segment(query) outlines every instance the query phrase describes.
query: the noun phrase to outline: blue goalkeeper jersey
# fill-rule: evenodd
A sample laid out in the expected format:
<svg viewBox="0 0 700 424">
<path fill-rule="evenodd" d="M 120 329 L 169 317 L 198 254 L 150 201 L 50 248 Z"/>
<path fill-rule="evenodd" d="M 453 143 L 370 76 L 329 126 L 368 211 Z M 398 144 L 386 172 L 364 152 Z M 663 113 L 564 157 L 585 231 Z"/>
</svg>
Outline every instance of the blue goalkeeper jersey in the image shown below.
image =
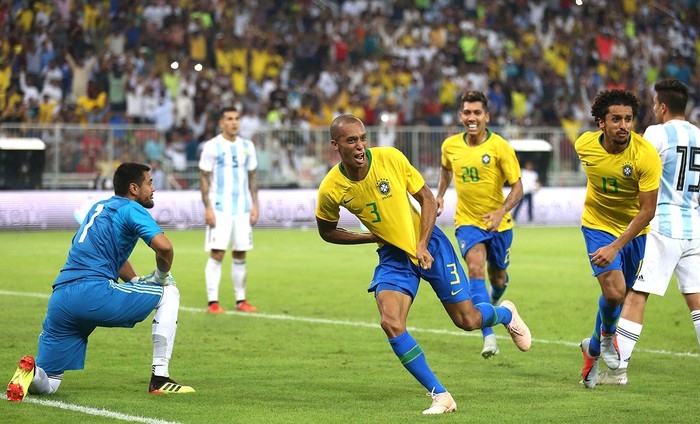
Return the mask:
<svg viewBox="0 0 700 424">
<path fill-rule="evenodd" d="M 119 271 L 131 254 L 140 237 L 146 244 L 150 244 L 151 238 L 163 232 L 158 225 L 144 207 L 135 201 L 119 196 L 114 196 L 93 205 L 73 239 L 66 263 L 54 283 L 53 287 L 72 282 L 83 281 L 117 280 Z"/>
</svg>

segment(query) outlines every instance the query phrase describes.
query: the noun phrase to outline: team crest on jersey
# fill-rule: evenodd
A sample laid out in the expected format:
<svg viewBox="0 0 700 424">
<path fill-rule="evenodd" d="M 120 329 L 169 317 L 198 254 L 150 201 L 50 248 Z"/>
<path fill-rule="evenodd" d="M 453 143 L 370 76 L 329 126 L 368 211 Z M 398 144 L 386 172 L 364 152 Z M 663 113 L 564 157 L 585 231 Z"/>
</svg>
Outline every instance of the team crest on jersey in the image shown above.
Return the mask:
<svg viewBox="0 0 700 424">
<path fill-rule="evenodd" d="M 489 165 L 491 161 L 491 159 L 490 155 L 486 154 L 484 154 L 481 159 L 483 164 L 485 165 Z"/>
<path fill-rule="evenodd" d="M 628 162 L 623 164 L 622 171 L 625 178 L 629 178 L 632 177 L 633 169 L 632 164 Z"/>
<path fill-rule="evenodd" d="M 377 181 L 376 185 L 382 195 L 385 196 L 389 194 L 391 189 L 389 183 L 388 179 L 384 178 L 382 178 Z"/>
</svg>

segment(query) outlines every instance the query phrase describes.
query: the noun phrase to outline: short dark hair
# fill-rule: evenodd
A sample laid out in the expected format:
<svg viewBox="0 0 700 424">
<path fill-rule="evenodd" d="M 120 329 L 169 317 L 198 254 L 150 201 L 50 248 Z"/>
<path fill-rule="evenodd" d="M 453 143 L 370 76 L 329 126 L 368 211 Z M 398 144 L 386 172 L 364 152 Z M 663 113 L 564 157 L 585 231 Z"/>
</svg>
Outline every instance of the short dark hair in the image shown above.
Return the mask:
<svg viewBox="0 0 700 424">
<path fill-rule="evenodd" d="M 219 115 L 220 119 L 224 117 L 225 113 L 230 112 L 238 112 L 238 110 L 236 107 L 232 106 L 226 106 L 222 108 L 221 107 L 220 113 Z"/>
<path fill-rule="evenodd" d="M 340 127 L 345 124 L 349 123 L 353 123 L 357 122 L 362 123 L 362 120 L 355 116 L 351 114 L 342 114 L 333 119 L 330 125 L 330 135 L 332 140 L 337 140 L 340 133 Z"/>
<path fill-rule="evenodd" d="M 483 92 L 474 90 L 475 91 L 469 91 L 463 94 L 460 98 L 460 103 L 459 108 L 462 109 L 464 102 L 481 102 L 485 111 L 488 107 L 488 100 Z"/>
<path fill-rule="evenodd" d="M 630 106 L 632 109 L 633 118 L 636 118 L 640 105 L 640 100 L 635 94 L 628 90 L 620 89 L 610 89 L 608 90 L 602 90 L 596 95 L 591 108 L 591 113 L 597 123 L 599 120 L 604 121 L 606 116 L 609 112 L 609 107 L 615 105 Z"/>
<path fill-rule="evenodd" d="M 684 115 L 688 100 L 688 87 L 679 80 L 671 78 L 659 81 L 654 86 L 654 90 L 656 93 L 658 103 L 662 103 L 666 105 L 670 113 L 674 115 Z"/>
<path fill-rule="evenodd" d="M 113 181 L 114 191 L 115 195 L 124 196 L 129 193 L 129 187 L 131 183 L 135 183 L 140 186 L 144 181 L 145 177 L 144 173 L 151 170 L 149 166 L 142 164 L 129 162 L 125 162 L 118 167 L 114 174 Z"/>
</svg>

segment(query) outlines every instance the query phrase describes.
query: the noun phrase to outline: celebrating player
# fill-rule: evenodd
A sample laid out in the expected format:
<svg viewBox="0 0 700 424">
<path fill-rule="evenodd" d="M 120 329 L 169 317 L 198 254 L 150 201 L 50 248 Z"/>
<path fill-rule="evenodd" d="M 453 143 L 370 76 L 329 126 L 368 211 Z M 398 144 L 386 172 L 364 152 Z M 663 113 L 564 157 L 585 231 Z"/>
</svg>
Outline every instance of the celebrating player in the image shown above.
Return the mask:
<svg viewBox="0 0 700 424">
<path fill-rule="evenodd" d="M 428 391 L 433 400 L 431 407 L 425 410 L 423 414 L 440 414 L 454 411 L 458 408 L 452 396 L 440 383 L 428 365 L 422 349 L 406 328 L 407 315 L 418 290 L 420 279 L 428 281 L 456 326 L 467 331 L 503 323 L 518 348 L 523 351 L 529 350 L 531 343 L 530 331 L 510 301 L 504 301 L 501 306 L 493 306 L 489 303 L 472 304 L 469 293 L 469 283 L 449 239 L 435 224 L 436 206 L 434 197 L 421 175 L 398 149 L 389 147 L 368 149 L 366 131 L 363 122 L 353 115 L 344 114 L 335 118 L 330 125 L 331 147 L 340 154 L 341 162 L 330 170 L 319 187 L 316 215 L 319 234 L 327 242 L 341 244 L 379 243 L 379 261 L 368 291 L 374 292 L 381 319 L 381 325 L 394 352 L 404 366 Z M 352 232 L 338 227 L 341 205 L 356 216 L 371 231 L 367 233 Z M 409 193 L 421 205 L 420 214 L 408 199 Z"/>
<path fill-rule="evenodd" d="M 521 200 L 523 193 L 519 164 L 514 150 L 506 140 L 486 128 L 489 121 L 488 102 L 484 94 L 478 91 L 469 91 L 461 97 L 459 116 L 466 131 L 447 138 L 442 145 L 442 162 L 436 198 L 438 215 L 442 213 L 444 204 L 443 197 L 454 176 L 457 195 L 457 205 L 455 214 L 456 238 L 468 270 L 472 300 L 477 303 L 486 301 L 498 305 L 510 279 L 506 270 L 510 262 L 510 254 L 513 238 L 513 221 L 509 212 Z M 492 328 L 485 326 L 482 330 L 484 343 L 481 355 L 486 359 L 499 353 L 496 337 Z M 485 283 L 485 264 L 488 271 L 489 281 L 492 289 L 490 296 Z M 503 194 L 503 187 L 507 181 L 511 185 L 507 198 Z"/>
<path fill-rule="evenodd" d="M 700 178 L 700 169 L 696 162 L 700 140 L 700 128 L 686 121 L 684 116 L 688 98 L 688 86 L 675 79 L 658 81 L 654 87 L 653 109 L 658 125 L 649 126 L 643 136 L 657 149 L 663 163 L 663 172 L 660 185 L 655 217 L 651 222 L 651 230 L 647 237 L 644 261 L 638 278 L 625 300 L 618 326 L 618 340 L 621 357 L 620 367 L 616 370 L 602 370 L 598 377 L 597 384 L 611 384 L 624 385 L 628 384 L 627 369 L 635 345 L 641 333 L 645 307 L 650 293 L 663 296 L 667 290 L 672 274 L 676 273 L 679 289 L 685 298 L 694 325 L 697 338 L 700 344 L 700 280 L 696 274 L 700 268 L 700 215 L 698 211 L 698 197 Z"/>
<path fill-rule="evenodd" d="M 617 369 L 620 365 L 620 354 L 616 338 L 616 325 L 626 293 L 635 282 L 644 254 L 648 225 L 654 214 L 661 173 L 661 162 L 658 154 L 652 145 L 632 130 L 639 107 L 639 99 L 630 91 L 618 89 L 600 91 L 595 98 L 591 111 L 600 131 L 583 133 L 576 141 L 575 147 L 588 179 L 587 190 L 582 218 L 582 229 L 591 266 L 600 286 L 602 293 L 599 299 L 595 325 L 592 336 L 583 340 L 581 346 L 584 358 L 582 381 L 586 388 L 595 388 L 599 355 L 610 369 Z"/>
</svg>

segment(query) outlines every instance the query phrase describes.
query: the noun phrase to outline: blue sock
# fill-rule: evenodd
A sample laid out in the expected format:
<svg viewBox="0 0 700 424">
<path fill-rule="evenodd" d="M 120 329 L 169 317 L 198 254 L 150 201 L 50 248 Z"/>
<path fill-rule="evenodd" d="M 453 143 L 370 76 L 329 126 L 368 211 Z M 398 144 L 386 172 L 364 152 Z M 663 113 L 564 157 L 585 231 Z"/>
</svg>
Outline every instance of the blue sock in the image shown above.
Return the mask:
<svg viewBox="0 0 700 424">
<path fill-rule="evenodd" d="M 605 301 L 602 295 L 599 299 L 599 308 L 601 317 L 602 325 L 602 329 L 606 334 L 611 333 L 616 331 L 617 325 L 618 320 L 621 313 L 622 307 L 621 305 L 612 306 L 608 304 Z"/>
<path fill-rule="evenodd" d="M 424 352 L 407 330 L 404 333 L 394 338 L 389 338 L 388 340 L 394 352 L 404 366 L 429 392 L 440 393 L 446 392 L 446 390 L 439 382 L 427 363 Z"/>
<path fill-rule="evenodd" d="M 482 313 L 482 324 L 481 328 L 487 327 L 491 327 L 498 324 L 508 324 L 512 319 L 512 314 L 510 310 L 502 306 L 494 306 L 487 302 L 486 302 L 473 305 Z"/>
<path fill-rule="evenodd" d="M 601 329 L 607 333 L 610 333 L 616 331 L 617 322 L 621 313 L 621 305 L 612 306 L 607 304 L 602 293 L 599 298 L 599 309 L 596 318 L 596 322 L 594 331 L 591 337 L 591 341 L 589 350 L 589 354 L 596 356 L 600 354 L 600 347 Z"/>
<path fill-rule="evenodd" d="M 509 282 L 509 276 L 507 272 L 506 275 L 506 282 L 503 288 L 497 288 L 491 284 L 491 302 L 492 304 L 496 304 L 499 302 L 506 290 Z"/>
<path fill-rule="evenodd" d="M 470 288 L 470 293 L 471 299 L 473 304 L 490 303 L 490 297 L 485 283 L 485 279 L 474 278 L 469 280 Z M 483 337 L 494 334 L 494 332 L 491 326 L 481 326 Z M 492 320 L 482 320 L 482 322 L 489 322 Z"/>
<path fill-rule="evenodd" d="M 589 348 L 589 354 L 593 356 L 598 356 L 600 353 L 600 337 L 601 319 L 601 315 L 599 310 L 596 316 L 596 322 L 593 334 L 592 332 Z"/>
</svg>

